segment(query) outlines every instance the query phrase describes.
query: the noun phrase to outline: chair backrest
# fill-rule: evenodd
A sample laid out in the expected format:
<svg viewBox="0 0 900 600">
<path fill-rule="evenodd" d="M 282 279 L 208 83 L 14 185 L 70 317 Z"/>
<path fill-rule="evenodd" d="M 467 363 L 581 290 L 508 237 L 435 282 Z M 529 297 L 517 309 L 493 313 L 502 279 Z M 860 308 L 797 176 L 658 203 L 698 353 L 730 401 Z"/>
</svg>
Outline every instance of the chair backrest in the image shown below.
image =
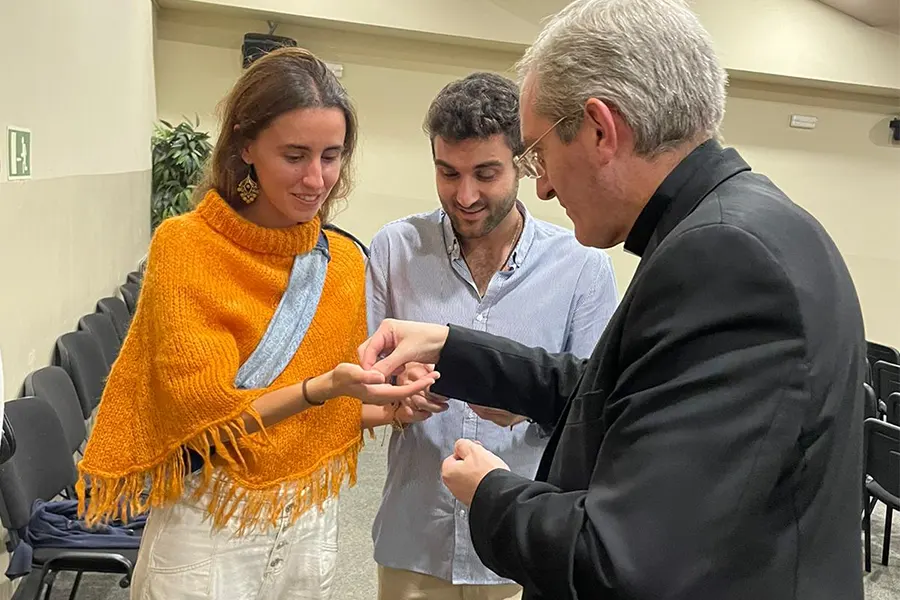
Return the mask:
<svg viewBox="0 0 900 600">
<path fill-rule="evenodd" d="M 900 364 L 900 352 L 896 349 L 890 346 L 873 342 L 867 341 L 867 357 L 870 363 L 873 365 L 879 361 L 883 361 L 895 364 Z"/>
<path fill-rule="evenodd" d="M 6 463 L 15 454 L 16 448 L 16 444 L 15 435 L 9 422 L 8 416 L 4 413 L 2 421 L 2 436 L 0 436 L 0 464 Z"/>
<path fill-rule="evenodd" d="M 864 425 L 864 458 L 865 473 L 870 476 L 883 488 L 889 493 L 896 496 L 900 496 L 900 426 L 876 419 L 867 419 Z"/>
<path fill-rule="evenodd" d="M 893 424 L 900 426 L 900 392 L 893 392 L 888 398 L 886 402 L 887 408 L 887 421 Z"/>
<path fill-rule="evenodd" d="M 0 495 L 3 499 L 3 509 L 0 513 L 0 518 L 7 529 L 19 530 L 28 523 L 34 501 L 40 499 L 49 501 L 76 482 L 77 472 L 60 423 L 53 408 L 44 399 L 28 397 L 9 401 L 5 406 L 5 412 L 16 437 L 16 451 L 9 461 L 0 466 Z"/>
<path fill-rule="evenodd" d="M 867 383 L 863 383 L 865 404 L 864 407 L 864 419 L 873 418 L 879 418 L 878 406 L 878 402 L 873 388 Z"/>
<path fill-rule="evenodd" d="M 128 309 L 130 314 L 134 315 L 137 305 L 140 288 L 139 284 L 131 283 L 127 283 L 120 286 L 119 289 L 123 299 Z"/>
<path fill-rule="evenodd" d="M 58 339 L 56 347 L 57 351 L 58 364 L 67 372 L 73 383 L 78 394 L 84 418 L 88 419 L 99 402 L 109 373 L 109 367 L 98 343 L 92 335 L 83 331 L 65 333 Z"/>
<path fill-rule="evenodd" d="M 110 317 L 114 325 L 120 341 L 124 341 L 131 323 L 131 315 L 125 303 L 122 299 L 115 297 L 106 297 L 97 302 L 96 311 Z"/>
<path fill-rule="evenodd" d="M 46 401 L 56 412 L 64 431 L 70 453 L 74 454 L 80 449 L 87 436 L 87 431 L 81 403 L 74 385 L 66 371 L 59 366 L 49 366 L 30 373 L 26 378 L 24 385 L 24 395 L 36 397 Z"/>
<path fill-rule="evenodd" d="M 109 367 L 114 363 L 118 356 L 122 344 L 114 325 L 110 317 L 100 313 L 95 313 L 86 315 L 79 320 L 78 327 L 80 331 L 84 331 L 94 336 L 99 344 Z"/>
<path fill-rule="evenodd" d="M 900 392 L 900 365 L 882 361 L 874 363 L 873 371 L 874 387 L 876 394 L 879 399 L 885 400 L 893 393 Z"/>
<path fill-rule="evenodd" d="M 355 243 L 363 254 L 366 259 L 368 259 L 370 255 L 369 249 L 359 238 L 338 226 L 331 223 L 323 224 L 323 229 L 332 231 L 349 239 Z"/>
</svg>

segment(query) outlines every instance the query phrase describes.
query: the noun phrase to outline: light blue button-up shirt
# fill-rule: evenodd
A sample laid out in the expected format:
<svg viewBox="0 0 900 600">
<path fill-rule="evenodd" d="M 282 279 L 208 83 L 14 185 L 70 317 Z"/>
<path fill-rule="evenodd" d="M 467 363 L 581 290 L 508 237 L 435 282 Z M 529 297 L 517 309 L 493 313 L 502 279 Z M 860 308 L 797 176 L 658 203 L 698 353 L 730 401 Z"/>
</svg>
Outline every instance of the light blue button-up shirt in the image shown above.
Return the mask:
<svg viewBox="0 0 900 600">
<path fill-rule="evenodd" d="M 461 247 L 443 210 L 412 216 L 386 225 L 372 240 L 367 273 L 368 319 L 370 333 L 386 318 L 458 325 L 503 336 L 551 352 L 568 352 L 588 357 L 619 302 L 610 258 L 604 251 L 582 247 L 569 230 L 532 218 L 520 202 L 518 208 L 525 216 L 525 226 L 505 270 L 495 273 L 482 298 L 461 254 Z M 464 402 L 450 400 L 448 410 L 391 435 L 388 458 L 388 470 L 383 500 L 373 526 L 376 562 L 384 566 L 427 574 L 458 584 L 509 584 L 482 564 L 471 545 L 466 508 L 453 497 L 441 481 L 440 470 L 443 459 L 452 454 L 457 438 L 475 439 L 506 462 L 513 472 L 533 479 L 546 442 L 539 425 L 523 421 L 511 430 L 479 418 Z"/>
</svg>

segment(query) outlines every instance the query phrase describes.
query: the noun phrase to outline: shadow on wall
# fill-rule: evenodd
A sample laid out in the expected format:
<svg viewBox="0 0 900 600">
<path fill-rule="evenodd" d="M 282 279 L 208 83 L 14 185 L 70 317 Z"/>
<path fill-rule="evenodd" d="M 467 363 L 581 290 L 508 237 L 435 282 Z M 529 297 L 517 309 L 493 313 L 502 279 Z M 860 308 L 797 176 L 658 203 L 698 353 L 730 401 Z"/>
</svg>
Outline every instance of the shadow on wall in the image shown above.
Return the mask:
<svg viewBox="0 0 900 600">
<path fill-rule="evenodd" d="M 893 148 L 900 151 L 900 141 L 893 141 L 894 131 L 891 125 L 894 121 L 900 119 L 900 111 L 898 111 L 898 115 L 888 116 L 878 123 L 871 129 L 869 137 L 870 141 L 876 146 L 888 148 Z"/>
</svg>

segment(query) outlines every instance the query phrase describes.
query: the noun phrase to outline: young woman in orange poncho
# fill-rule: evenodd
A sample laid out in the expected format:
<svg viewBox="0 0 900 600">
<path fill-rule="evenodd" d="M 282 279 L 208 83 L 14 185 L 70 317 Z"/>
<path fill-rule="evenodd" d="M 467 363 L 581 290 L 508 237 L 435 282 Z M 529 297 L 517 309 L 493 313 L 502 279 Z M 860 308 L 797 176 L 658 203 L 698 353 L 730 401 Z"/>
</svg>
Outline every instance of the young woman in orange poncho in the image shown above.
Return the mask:
<svg viewBox="0 0 900 600">
<path fill-rule="evenodd" d="M 350 239 L 322 228 L 336 201 L 348 194 L 350 165 L 356 143 L 357 119 L 344 89 L 321 61 L 302 49 L 276 50 L 246 69 L 225 103 L 221 131 L 198 207 L 191 214 L 166 220 L 154 234 L 136 315 L 120 355 L 111 372 L 80 470 L 82 499 L 86 481 L 91 495 L 83 510 L 88 522 L 150 509 L 130 592 L 133 599 L 325 599 L 331 596 L 337 545 L 337 494 L 345 480 L 354 481 L 363 429 L 393 422 L 419 420 L 426 415 L 393 407 L 431 382 L 392 387 L 380 373 L 363 371 L 357 364 L 356 350 L 366 337 L 363 255 Z"/>
</svg>

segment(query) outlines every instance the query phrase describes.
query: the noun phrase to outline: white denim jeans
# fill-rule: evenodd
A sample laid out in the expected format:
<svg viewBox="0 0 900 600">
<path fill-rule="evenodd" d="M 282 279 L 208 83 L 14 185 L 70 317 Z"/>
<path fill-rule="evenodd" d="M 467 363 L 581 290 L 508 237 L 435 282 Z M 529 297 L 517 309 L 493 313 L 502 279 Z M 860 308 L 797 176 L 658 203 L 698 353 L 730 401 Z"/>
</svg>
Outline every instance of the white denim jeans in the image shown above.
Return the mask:
<svg viewBox="0 0 900 600">
<path fill-rule="evenodd" d="M 203 501 L 197 504 L 184 500 L 171 507 L 153 509 L 148 516 L 132 581 L 130 600 L 251 600 L 268 599 L 291 600 L 329 600 L 332 596 L 337 550 L 337 498 L 325 502 L 323 512 L 314 507 L 301 516 L 295 524 L 290 525 L 287 516 L 290 506 L 286 508 L 277 525 L 239 537 L 235 535 L 237 523 L 214 532 Z"/>
</svg>

